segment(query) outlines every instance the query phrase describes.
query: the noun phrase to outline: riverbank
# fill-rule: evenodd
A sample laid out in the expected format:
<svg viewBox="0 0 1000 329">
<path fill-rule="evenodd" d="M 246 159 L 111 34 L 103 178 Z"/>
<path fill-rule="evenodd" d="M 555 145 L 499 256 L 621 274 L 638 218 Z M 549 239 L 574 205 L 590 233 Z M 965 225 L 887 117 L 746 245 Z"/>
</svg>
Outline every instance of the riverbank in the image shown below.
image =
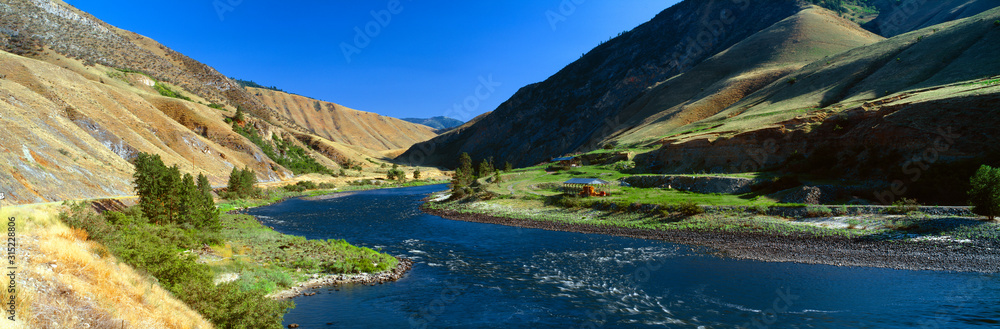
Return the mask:
<svg viewBox="0 0 1000 329">
<path fill-rule="evenodd" d="M 695 219 L 699 223 L 669 226 L 648 223 L 656 218 L 634 217 L 626 221 L 574 220 L 560 219 L 546 220 L 531 216 L 497 216 L 501 212 L 469 211 L 474 207 L 464 207 L 460 211 L 441 204 L 430 206 L 425 205 L 421 209 L 430 214 L 455 220 L 549 230 L 612 235 L 645 239 L 653 239 L 712 248 L 718 256 L 773 262 L 793 262 L 842 266 L 877 267 L 898 269 L 1000 273 L 1000 239 L 960 239 L 939 235 L 917 240 L 914 236 L 891 234 L 887 232 L 852 232 L 841 229 L 801 230 L 798 224 L 789 223 L 789 228 L 775 229 L 767 227 L 764 219 L 739 219 L 737 214 L 705 214 Z M 704 225 L 709 221 L 725 222 L 718 226 Z M 625 225 L 627 221 L 637 222 L 637 225 Z M 575 214 L 566 217 L 585 218 Z"/>
<path fill-rule="evenodd" d="M 269 291 L 268 297 L 279 301 L 307 294 L 309 290 L 324 286 L 333 286 L 345 284 L 379 284 L 398 280 L 412 267 L 413 261 L 404 258 L 385 254 L 367 248 L 351 246 L 342 240 L 310 240 L 297 236 L 283 234 L 266 225 L 258 218 L 246 213 L 253 208 L 270 205 L 293 198 L 300 198 L 308 200 L 321 200 L 344 197 L 366 190 L 402 187 L 390 185 L 369 186 L 352 186 L 344 190 L 316 190 L 300 192 L 270 191 L 265 198 L 254 200 L 239 200 L 227 202 L 229 210 L 223 216 L 223 236 L 228 241 L 227 245 L 206 250 L 206 261 L 214 263 L 218 270 L 217 280 L 234 281 L 249 275 L 256 278 L 245 284 L 267 286 Z M 409 183 L 413 186 L 428 185 L 439 182 L 425 181 Z M 333 259 L 342 259 L 336 263 Z"/>
<path fill-rule="evenodd" d="M 300 282 L 290 288 L 273 293 L 267 296 L 272 299 L 281 300 L 289 299 L 301 296 L 310 296 L 314 294 L 311 290 L 323 287 L 335 287 L 341 285 L 350 284 L 373 285 L 396 281 L 403 277 L 413 266 L 413 261 L 402 257 L 396 257 L 399 261 L 396 267 L 392 270 L 375 273 L 345 274 L 331 274 L 323 276 L 314 275 L 312 279 Z"/>
</svg>

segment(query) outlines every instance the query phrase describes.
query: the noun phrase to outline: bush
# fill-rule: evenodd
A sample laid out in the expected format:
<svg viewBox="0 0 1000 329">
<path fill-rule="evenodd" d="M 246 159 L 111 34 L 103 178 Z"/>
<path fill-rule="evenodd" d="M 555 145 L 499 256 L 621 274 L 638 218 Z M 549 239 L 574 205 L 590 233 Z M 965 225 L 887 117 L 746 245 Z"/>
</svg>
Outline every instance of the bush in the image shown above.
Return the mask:
<svg viewBox="0 0 1000 329">
<path fill-rule="evenodd" d="M 807 212 L 807 216 L 812 217 L 827 217 L 832 216 L 833 212 L 830 208 L 826 207 L 818 206 L 820 207 L 808 207 L 806 211 Z"/>
<path fill-rule="evenodd" d="M 287 301 L 277 301 L 267 298 L 265 292 L 257 289 L 249 290 L 240 289 L 236 283 L 225 283 L 215 286 L 209 283 L 194 283 L 184 287 L 186 293 L 182 298 L 188 305 L 197 310 L 218 328 L 271 328 L 278 329 L 283 328 L 281 323 L 285 312 L 295 304 Z"/>
<path fill-rule="evenodd" d="M 892 206 L 887 209 L 887 212 L 891 214 L 906 214 L 918 210 L 920 205 L 915 199 L 909 198 L 902 198 L 893 202 Z"/>
<path fill-rule="evenodd" d="M 699 206 L 696 202 L 689 200 L 685 201 L 681 201 L 673 208 L 680 213 L 686 216 L 693 216 L 701 214 L 705 212 L 704 209 Z"/>
<path fill-rule="evenodd" d="M 1000 168 L 994 168 L 983 164 L 970 179 L 971 188 L 968 192 L 970 205 L 973 206 L 972 211 L 976 214 L 988 217 L 989 220 L 994 220 L 997 215 L 1000 215 Z"/>
</svg>

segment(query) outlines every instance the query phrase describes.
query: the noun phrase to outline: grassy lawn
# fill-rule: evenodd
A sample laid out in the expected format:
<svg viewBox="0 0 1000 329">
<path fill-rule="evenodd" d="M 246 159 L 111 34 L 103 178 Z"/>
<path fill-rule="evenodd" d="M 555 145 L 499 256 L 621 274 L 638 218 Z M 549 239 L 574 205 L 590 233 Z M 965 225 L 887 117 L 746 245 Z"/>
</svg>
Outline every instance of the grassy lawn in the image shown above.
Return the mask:
<svg viewBox="0 0 1000 329">
<path fill-rule="evenodd" d="M 565 192 L 562 183 L 572 178 L 599 178 L 616 184 L 605 186 L 597 186 L 598 190 L 610 192 L 611 196 L 599 198 L 603 201 L 651 204 L 675 204 L 681 202 L 692 201 L 701 205 L 774 205 L 779 202 L 766 196 L 751 193 L 739 195 L 721 194 L 703 194 L 677 190 L 654 188 L 638 188 L 618 186 L 616 180 L 633 175 L 597 166 L 589 166 L 575 167 L 569 170 L 554 172 L 545 172 L 543 165 L 516 170 L 502 176 L 500 184 L 488 183 L 483 184 L 486 190 L 501 195 L 517 197 L 542 197 L 559 195 Z M 748 178 L 772 178 L 777 174 L 766 173 L 743 173 L 724 175 L 684 175 L 693 177 L 704 176 L 722 176 Z"/>
</svg>

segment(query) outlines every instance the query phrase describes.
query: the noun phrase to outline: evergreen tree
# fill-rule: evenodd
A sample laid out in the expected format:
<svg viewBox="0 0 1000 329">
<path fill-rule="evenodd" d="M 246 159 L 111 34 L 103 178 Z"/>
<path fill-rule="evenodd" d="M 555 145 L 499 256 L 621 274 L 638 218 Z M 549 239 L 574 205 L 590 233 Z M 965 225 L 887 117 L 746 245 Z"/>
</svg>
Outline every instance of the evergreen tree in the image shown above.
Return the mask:
<svg viewBox="0 0 1000 329">
<path fill-rule="evenodd" d="M 462 187 L 470 185 L 474 179 L 474 173 L 472 167 L 472 162 L 471 158 L 468 153 L 463 152 L 459 158 L 459 165 L 455 172 L 455 178 L 453 182 L 453 186 Z"/>
<path fill-rule="evenodd" d="M 485 178 L 489 176 L 489 175 L 493 173 L 493 171 L 488 161 L 484 160 L 480 163 L 477 177 L 481 178 Z"/>
<path fill-rule="evenodd" d="M 421 172 L 418 167 L 418 169 L 415 169 L 412 175 L 414 180 L 419 180 L 421 177 Z"/>
<path fill-rule="evenodd" d="M 205 175 L 199 174 L 197 185 L 198 192 L 197 197 L 195 217 L 195 226 L 216 231 L 222 228 L 219 219 L 219 210 L 215 206 L 214 198 L 212 196 L 212 191 L 210 183 Z"/>
<path fill-rule="evenodd" d="M 510 162 L 505 162 L 504 167 L 504 171 L 507 172 L 511 172 L 513 170 L 512 165 Z"/>
<path fill-rule="evenodd" d="M 133 183 L 136 193 L 139 197 L 139 205 L 145 217 L 154 223 L 164 223 L 167 219 L 167 205 L 164 199 L 165 194 L 169 192 L 168 187 L 164 185 L 164 175 L 168 172 L 159 155 L 154 155 L 140 152 L 134 160 L 135 170 Z"/>
<path fill-rule="evenodd" d="M 1000 213 L 1000 168 L 993 168 L 983 164 L 970 179 L 971 188 L 969 192 L 969 201 L 973 208 L 973 212 L 980 215 L 987 216 L 989 220 L 994 220 Z"/>
</svg>

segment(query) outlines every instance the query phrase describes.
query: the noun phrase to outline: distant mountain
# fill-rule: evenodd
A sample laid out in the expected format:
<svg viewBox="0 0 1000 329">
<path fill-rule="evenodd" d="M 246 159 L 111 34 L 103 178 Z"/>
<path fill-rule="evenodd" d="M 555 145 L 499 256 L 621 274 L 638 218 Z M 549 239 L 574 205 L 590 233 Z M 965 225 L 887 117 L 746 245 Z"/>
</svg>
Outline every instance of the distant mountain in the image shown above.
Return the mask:
<svg viewBox="0 0 1000 329">
<path fill-rule="evenodd" d="M 460 126 L 465 123 L 463 121 L 442 116 L 436 116 L 438 117 L 426 118 L 403 118 L 402 120 L 414 123 L 425 125 L 443 132 L 444 131 Z"/>
<path fill-rule="evenodd" d="M 426 141 L 437 134 L 427 126 L 373 113 L 356 110 L 337 104 L 274 90 L 248 87 L 248 91 L 259 99 L 267 106 L 275 110 L 279 116 L 287 118 L 310 133 L 315 134 L 331 141 L 379 152 L 407 148 L 417 142 Z"/>
</svg>

